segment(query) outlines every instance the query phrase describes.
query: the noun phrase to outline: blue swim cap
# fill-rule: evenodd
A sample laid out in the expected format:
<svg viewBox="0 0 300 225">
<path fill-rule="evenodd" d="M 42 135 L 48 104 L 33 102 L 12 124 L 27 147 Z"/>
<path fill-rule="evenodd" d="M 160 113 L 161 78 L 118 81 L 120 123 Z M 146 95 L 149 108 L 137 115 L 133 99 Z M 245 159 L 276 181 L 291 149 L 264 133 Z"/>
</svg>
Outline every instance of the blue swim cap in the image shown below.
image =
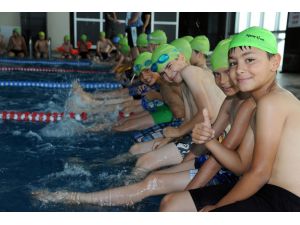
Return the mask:
<svg viewBox="0 0 300 225">
<path fill-rule="evenodd" d="M 114 44 L 118 44 L 120 40 L 120 37 L 116 36 L 115 37 L 114 36 L 112 41 Z"/>
</svg>

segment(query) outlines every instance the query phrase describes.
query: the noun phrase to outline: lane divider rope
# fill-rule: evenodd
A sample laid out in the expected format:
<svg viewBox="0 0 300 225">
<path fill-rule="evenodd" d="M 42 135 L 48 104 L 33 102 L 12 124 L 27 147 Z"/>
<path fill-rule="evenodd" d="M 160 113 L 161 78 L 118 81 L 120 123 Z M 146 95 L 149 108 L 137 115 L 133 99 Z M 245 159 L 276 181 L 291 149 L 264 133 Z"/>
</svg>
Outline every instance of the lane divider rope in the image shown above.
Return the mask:
<svg viewBox="0 0 300 225">
<path fill-rule="evenodd" d="M 0 67 L 0 71 L 3 72 L 21 71 L 22 72 L 38 72 L 57 73 L 71 73 L 90 74 L 96 74 L 100 75 L 101 74 L 109 75 L 113 75 L 115 74 L 108 71 L 104 71 L 88 70 L 72 69 L 54 68 L 33 67 L 13 67 L 3 66 L 5 67 Z"/>
<path fill-rule="evenodd" d="M 19 64 L 34 64 L 51 65 L 64 65 L 81 66 L 88 66 L 92 65 L 92 62 L 88 61 L 75 61 L 51 60 L 34 60 L 18 59 L 0 58 L 0 62 L 4 63 Z"/>
<path fill-rule="evenodd" d="M 72 83 L 60 82 L 46 82 L 26 81 L 6 81 L 0 80 L 0 87 L 36 87 L 45 88 L 62 89 L 72 88 Z M 117 89 L 122 88 L 122 84 L 114 82 L 110 82 L 94 83 L 80 82 L 81 87 L 85 88 L 86 89 Z"/>
<path fill-rule="evenodd" d="M 75 119 L 73 120 L 82 121 L 87 120 L 87 114 L 86 112 L 78 113 L 71 112 L 66 114 L 62 112 L 27 112 L 7 111 L 4 111 L 0 112 L 0 120 L 4 120 L 3 121 L 7 120 L 31 122 L 47 122 L 45 123 L 56 122 L 60 121 L 64 118 Z"/>
</svg>

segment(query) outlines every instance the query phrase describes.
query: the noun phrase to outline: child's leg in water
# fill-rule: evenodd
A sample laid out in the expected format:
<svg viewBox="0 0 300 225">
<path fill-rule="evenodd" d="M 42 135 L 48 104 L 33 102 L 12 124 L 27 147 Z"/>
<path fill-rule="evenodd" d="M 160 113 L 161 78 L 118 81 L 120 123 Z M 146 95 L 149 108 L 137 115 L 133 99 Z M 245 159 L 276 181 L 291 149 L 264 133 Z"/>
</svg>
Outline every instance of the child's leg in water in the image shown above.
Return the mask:
<svg viewBox="0 0 300 225">
<path fill-rule="evenodd" d="M 59 202 L 73 204 L 87 203 L 88 204 L 95 204 L 103 206 L 126 205 L 131 205 L 142 200 L 147 197 L 152 196 L 174 192 L 183 190 L 191 180 L 190 176 L 189 171 L 181 171 L 183 172 L 168 174 L 151 174 L 140 182 L 126 186 L 119 187 L 101 191 L 88 193 L 72 192 L 66 192 L 62 191 L 56 192 L 41 191 L 33 192 L 32 195 L 41 201 L 46 202 Z"/>
<path fill-rule="evenodd" d="M 149 113 L 145 111 L 137 114 L 136 114 L 129 116 L 131 117 L 126 117 L 121 119 L 116 122 L 114 126 L 119 126 L 123 124 L 129 120 L 141 118 L 139 117 L 143 117 Z"/>
<path fill-rule="evenodd" d="M 112 98 L 125 98 L 130 97 L 129 94 L 128 88 L 123 88 L 121 89 L 115 90 L 107 92 L 100 91 L 96 91 L 93 95 L 93 96 L 95 99 Z"/>
<path fill-rule="evenodd" d="M 87 103 L 92 104 L 96 106 L 103 105 L 103 104 L 107 105 L 114 104 L 118 104 L 127 102 L 132 100 L 134 99 L 130 96 L 122 97 L 123 98 L 108 99 L 98 100 L 94 99 L 92 94 L 87 92 L 84 92 L 80 85 L 79 85 L 77 81 L 73 82 L 72 94 L 81 96 L 81 100 Z"/>
<path fill-rule="evenodd" d="M 114 125 L 113 130 L 122 132 L 126 131 L 141 130 L 148 128 L 154 125 L 155 125 L 155 123 L 152 117 L 149 113 L 150 112 L 146 112 L 146 114 L 141 117 L 134 119 L 130 119 L 118 126 L 115 126 Z"/>
</svg>

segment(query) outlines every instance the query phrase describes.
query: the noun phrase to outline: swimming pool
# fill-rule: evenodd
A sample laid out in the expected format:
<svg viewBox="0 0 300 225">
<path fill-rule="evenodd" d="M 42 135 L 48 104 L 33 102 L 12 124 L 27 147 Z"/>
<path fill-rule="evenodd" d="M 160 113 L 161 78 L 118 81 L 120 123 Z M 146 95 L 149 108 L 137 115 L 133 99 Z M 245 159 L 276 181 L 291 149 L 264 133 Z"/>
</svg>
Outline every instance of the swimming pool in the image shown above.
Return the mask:
<svg viewBox="0 0 300 225">
<path fill-rule="evenodd" d="M 117 155 L 127 152 L 133 141 L 131 133 L 114 133 L 106 131 L 99 133 L 77 133 L 72 131 L 77 122 L 73 121 L 66 121 L 52 124 L 8 121 L 0 121 L 0 143 L 1 147 L 0 154 L 0 211 L 113 211 L 158 211 L 159 204 L 161 197 L 150 197 L 133 206 L 115 207 L 105 207 L 85 205 L 44 204 L 32 198 L 30 194 L 33 190 L 47 188 L 52 191 L 57 190 L 64 190 L 90 192 L 123 185 L 125 176 L 130 174 L 134 161 L 113 165 L 105 162 Z M 36 87 L 0 87 L 0 111 L 63 111 L 65 102 L 69 95 L 69 89 L 48 89 Z M 79 79 L 83 82 L 98 82 L 111 81 L 111 78 L 106 75 L 71 73 L 56 73 L 13 71 L 0 71 L 0 80 L 44 81 L 51 82 L 70 82 L 74 79 Z M 83 69 L 92 70 L 107 71 L 107 68 L 98 68 L 87 67 Z M 59 68 L 73 68 L 64 66 Z M 10 65 L 1 64 L 1 67 Z M 50 68 L 58 68 L 57 65 Z"/>
</svg>

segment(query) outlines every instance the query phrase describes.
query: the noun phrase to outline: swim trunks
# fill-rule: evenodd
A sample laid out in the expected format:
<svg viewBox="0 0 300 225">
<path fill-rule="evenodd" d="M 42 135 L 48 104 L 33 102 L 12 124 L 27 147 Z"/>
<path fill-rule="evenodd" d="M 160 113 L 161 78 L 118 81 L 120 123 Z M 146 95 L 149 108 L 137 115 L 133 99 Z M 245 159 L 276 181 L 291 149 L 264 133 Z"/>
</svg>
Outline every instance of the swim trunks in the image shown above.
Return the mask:
<svg viewBox="0 0 300 225">
<path fill-rule="evenodd" d="M 192 138 L 190 134 L 186 134 L 188 135 L 183 136 L 181 139 L 176 142 L 175 143 L 176 146 L 182 157 L 183 158 L 189 153 L 191 148 L 192 142 Z"/>
<path fill-rule="evenodd" d="M 164 123 L 171 122 L 173 118 L 173 115 L 171 111 L 167 105 L 163 105 L 158 107 L 157 107 L 155 111 L 154 112 L 150 112 L 150 116 L 151 115 L 153 119 L 155 124 L 157 125 L 158 124 Z"/>
<path fill-rule="evenodd" d="M 159 107 L 164 105 L 164 101 L 163 103 L 162 101 L 155 99 L 151 101 L 146 99 L 148 98 L 144 97 L 143 96 L 141 103 L 142 107 L 147 111 L 151 112 L 155 112 L 157 109 Z"/>
<path fill-rule="evenodd" d="M 239 179 L 235 174 L 228 170 L 224 168 L 221 168 L 215 176 L 208 182 L 207 186 L 223 184 L 228 183 L 236 183 L 238 180 Z M 195 162 L 194 163 L 195 169 L 191 171 L 190 172 L 190 176 L 196 175 L 196 174 L 201 167 L 204 163 L 209 157 L 209 155 L 208 154 L 204 154 L 195 158 Z"/>
</svg>

